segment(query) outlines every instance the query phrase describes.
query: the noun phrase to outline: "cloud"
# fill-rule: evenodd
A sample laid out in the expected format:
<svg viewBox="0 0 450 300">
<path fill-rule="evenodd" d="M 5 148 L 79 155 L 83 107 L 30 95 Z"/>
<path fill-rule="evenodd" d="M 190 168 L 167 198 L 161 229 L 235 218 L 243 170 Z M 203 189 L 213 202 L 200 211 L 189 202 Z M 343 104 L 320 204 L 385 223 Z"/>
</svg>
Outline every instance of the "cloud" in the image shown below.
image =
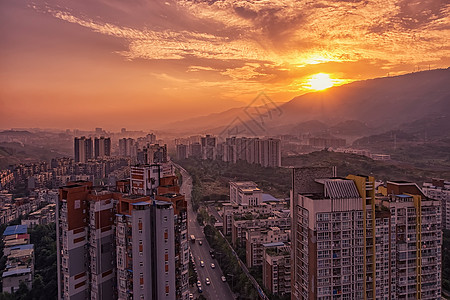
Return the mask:
<svg viewBox="0 0 450 300">
<path fill-rule="evenodd" d="M 114 51 L 128 60 L 142 59 L 152 61 L 165 60 L 184 61 L 188 72 L 215 72 L 221 75 L 224 81 L 272 83 L 283 82 L 288 86 L 298 81 L 298 77 L 292 77 L 290 82 L 286 82 L 286 74 L 295 75 L 298 68 L 315 69 L 310 66 L 336 62 L 350 63 L 354 62 L 383 61 L 380 70 L 396 69 L 399 65 L 425 63 L 440 66 L 442 58 L 450 56 L 450 19 L 450 4 L 444 4 L 439 0 L 399 0 L 347 1 L 331 0 L 304 1 L 260 0 L 169 0 L 155 8 L 161 18 L 178 15 L 179 19 L 173 18 L 156 26 L 150 26 L 144 22 L 131 26 L 115 23 L 109 15 L 99 18 L 77 13 L 69 9 L 46 7 L 45 11 L 57 18 L 89 29 L 95 32 L 124 40 L 128 49 Z M 117 7 L 118 12 L 128 12 L 133 9 L 114 2 L 109 7 Z M 151 12 L 154 7 L 146 2 L 137 1 L 139 8 Z M 227 62 L 228 66 L 217 67 L 218 61 Z M 200 66 L 194 62 L 199 59 L 204 63 Z"/>
</svg>

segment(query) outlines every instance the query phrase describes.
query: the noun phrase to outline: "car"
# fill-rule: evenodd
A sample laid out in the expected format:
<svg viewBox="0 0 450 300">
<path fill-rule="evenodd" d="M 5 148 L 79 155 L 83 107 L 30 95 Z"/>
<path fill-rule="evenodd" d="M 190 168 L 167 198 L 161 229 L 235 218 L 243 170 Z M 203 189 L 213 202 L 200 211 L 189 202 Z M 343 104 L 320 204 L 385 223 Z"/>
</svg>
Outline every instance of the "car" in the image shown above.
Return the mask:
<svg viewBox="0 0 450 300">
<path fill-rule="evenodd" d="M 204 244 L 203 243 L 200 239 L 199 244 L 200 245 Z"/>
<path fill-rule="evenodd" d="M 215 269 L 215 264 L 213 263 L 211 263 L 211 268 L 214 269 Z"/>
<path fill-rule="evenodd" d="M 198 287 L 198 292 L 200 293 L 204 292 L 203 291 L 201 287 L 202 286 Z"/>
<path fill-rule="evenodd" d="M 199 279 L 197 282 L 197 287 L 201 287 L 201 282 Z"/>
<path fill-rule="evenodd" d="M 209 278 L 207 277 L 206 276 L 205 283 L 208 285 L 210 285 L 211 282 Z"/>
<path fill-rule="evenodd" d="M 189 294 L 189 299 L 192 300 L 194 299 L 194 297 L 192 293 Z"/>
<path fill-rule="evenodd" d="M 211 258 L 214 259 L 215 257 L 214 252 L 212 255 L 211 253 Z"/>
<path fill-rule="evenodd" d="M 221 276 L 221 280 L 224 282 L 226 282 L 226 277 L 225 276 Z"/>
<path fill-rule="evenodd" d="M 203 260 L 200 261 L 200 266 L 203 267 L 205 266 L 205 264 Z"/>
</svg>

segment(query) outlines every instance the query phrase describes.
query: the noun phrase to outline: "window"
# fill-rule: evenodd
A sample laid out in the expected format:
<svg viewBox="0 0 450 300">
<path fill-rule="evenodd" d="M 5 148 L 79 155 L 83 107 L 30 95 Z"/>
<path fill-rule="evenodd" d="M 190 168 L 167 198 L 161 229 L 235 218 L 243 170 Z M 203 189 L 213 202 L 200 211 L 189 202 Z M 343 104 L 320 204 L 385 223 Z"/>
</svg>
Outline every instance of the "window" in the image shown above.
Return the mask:
<svg viewBox="0 0 450 300">
<path fill-rule="evenodd" d="M 143 224 L 142 225 L 142 220 L 143 219 L 139 218 L 138 223 L 138 229 L 140 234 L 142 234 Z"/>
<path fill-rule="evenodd" d="M 328 213 L 318 213 L 317 216 L 317 221 L 329 221 L 330 219 L 330 214 Z"/>
</svg>

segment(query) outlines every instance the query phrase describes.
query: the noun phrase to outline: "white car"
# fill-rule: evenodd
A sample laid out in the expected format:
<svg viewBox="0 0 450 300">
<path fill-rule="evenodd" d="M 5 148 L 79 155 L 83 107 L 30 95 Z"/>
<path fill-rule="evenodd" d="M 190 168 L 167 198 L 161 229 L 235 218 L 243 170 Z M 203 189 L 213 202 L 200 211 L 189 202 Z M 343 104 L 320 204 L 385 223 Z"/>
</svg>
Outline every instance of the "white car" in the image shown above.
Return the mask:
<svg viewBox="0 0 450 300">
<path fill-rule="evenodd" d="M 201 260 L 200 262 L 200 266 L 202 267 L 206 266 L 205 265 L 204 261 Z"/>
<path fill-rule="evenodd" d="M 214 269 L 215 269 L 215 264 L 213 263 L 211 263 L 211 268 Z"/>
<path fill-rule="evenodd" d="M 194 297 L 192 293 L 189 294 L 189 299 L 192 300 L 194 299 Z"/>
<path fill-rule="evenodd" d="M 225 276 L 221 276 L 221 280 L 224 282 L 226 282 L 226 277 Z"/>
<path fill-rule="evenodd" d="M 209 278 L 207 277 L 206 276 L 205 283 L 208 285 L 210 285 L 211 282 Z"/>
</svg>

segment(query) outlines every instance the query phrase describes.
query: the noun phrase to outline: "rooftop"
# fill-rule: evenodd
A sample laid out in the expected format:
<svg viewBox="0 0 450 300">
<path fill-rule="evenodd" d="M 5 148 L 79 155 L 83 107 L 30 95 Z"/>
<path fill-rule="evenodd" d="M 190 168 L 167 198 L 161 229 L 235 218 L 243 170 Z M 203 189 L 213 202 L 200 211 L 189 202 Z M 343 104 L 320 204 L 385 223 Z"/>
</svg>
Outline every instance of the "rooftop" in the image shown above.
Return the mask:
<svg viewBox="0 0 450 300">
<path fill-rule="evenodd" d="M 3 273 L 2 277 L 4 278 L 9 276 L 18 275 L 29 273 L 31 272 L 31 269 L 29 268 L 22 268 L 20 269 L 16 269 L 7 271 Z"/>
<path fill-rule="evenodd" d="M 149 205 L 152 203 L 145 201 L 140 201 L 142 202 L 131 203 L 131 205 L 136 206 L 140 206 Z"/>
<path fill-rule="evenodd" d="M 282 242 L 271 242 L 273 243 L 269 243 L 261 244 L 265 247 L 275 247 L 282 246 L 286 245 Z"/>
<path fill-rule="evenodd" d="M 20 250 L 33 249 L 34 247 L 34 245 L 32 244 L 25 244 L 27 245 L 22 245 L 16 246 L 9 248 L 12 250 Z"/>
<path fill-rule="evenodd" d="M 269 194 L 263 193 L 262 196 L 262 201 L 265 202 L 276 201 L 276 202 L 280 201 L 280 200 Z"/>
<path fill-rule="evenodd" d="M 6 236 L 20 234 L 26 234 L 27 232 L 27 225 L 16 225 L 12 226 L 8 226 L 5 230 L 3 234 L 3 236 Z"/>
</svg>

